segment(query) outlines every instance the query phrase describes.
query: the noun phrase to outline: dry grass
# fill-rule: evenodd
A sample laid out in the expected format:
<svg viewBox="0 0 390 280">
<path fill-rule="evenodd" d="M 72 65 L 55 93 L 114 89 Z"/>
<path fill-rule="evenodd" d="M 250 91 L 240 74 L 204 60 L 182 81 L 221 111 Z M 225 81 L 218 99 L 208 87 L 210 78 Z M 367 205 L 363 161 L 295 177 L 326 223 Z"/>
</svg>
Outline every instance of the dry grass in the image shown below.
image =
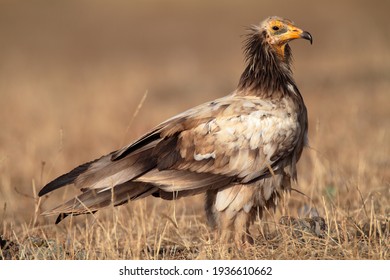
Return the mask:
<svg viewBox="0 0 390 280">
<path fill-rule="evenodd" d="M 141 2 L 114 1 L 109 7 L 99 1 L 68 1 L 51 4 L 44 0 L 40 4 L 20 1 L 2 1 L 0 5 L 0 125 L 0 206 L 1 244 L 0 259 L 319 259 L 389 259 L 390 193 L 390 27 L 386 13 L 389 5 L 383 0 L 376 3 L 340 3 L 303 1 L 292 6 L 284 5 L 275 10 L 272 3 L 216 1 L 212 3 L 193 1 L 183 4 L 176 0 L 148 5 Z M 240 46 L 244 27 L 272 14 L 287 16 L 314 35 L 314 45 L 310 46 L 305 42 L 293 42 L 295 77 L 309 109 L 310 127 L 310 148 L 306 150 L 299 164 L 299 185 L 295 187 L 306 196 L 293 192 L 276 213 L 270 213 L 252 227 L 256 245 L 239 249 L 215 242 L 205 220 L 202 195 L 168 203 L 152 198 L 90 215 L 68 219 L 58 226 L 53 225 L 53 219 L 40 216 L 41 212 L 74 193 L 70 188 L 37 200 L 36 193 L 45 183 L 76 165 L 100 156 L 127 143 L 167 117 L 200 103 L 226 94 L 233 90 L 243 66 Z M 300 222 L 314 214 L 324 217 L 327 227 L 319 233 L 306 228 Z M 286 226 L 279 224 L 280 216 L 302 217 L 301 221 Z M 134 121 L 133 116 L 146 91 L 148 95 Z"/>
</svg>

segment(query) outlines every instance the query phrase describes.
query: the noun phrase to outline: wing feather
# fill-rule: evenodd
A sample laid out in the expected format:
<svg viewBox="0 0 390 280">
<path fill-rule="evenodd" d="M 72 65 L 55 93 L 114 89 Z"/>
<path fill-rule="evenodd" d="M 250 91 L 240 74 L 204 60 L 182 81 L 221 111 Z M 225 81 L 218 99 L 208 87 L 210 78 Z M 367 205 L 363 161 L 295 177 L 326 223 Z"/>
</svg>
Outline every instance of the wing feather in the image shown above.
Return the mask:
<svg viewBox="0 0 390 280">
<path fill-rule="evenodd" d="M 181 125 L 184 129 L 171 136 L 176 140 L 164 140 L 158 143 L 158 150 L 165 151 L 164 157 L 158 157 L 158 169 L 168 169 L 187 170 L 200 173 L 204 172 L 228 176 L 235 176 L 244 183 L 248 182 L 258 177 L 269 173 L 269 167 L 278 168 L 278 163 L 288 156 L 297 144 L 301 129 L 297 120 L 296 114 L 286 112 L 286 108 L 274 103 L 247 97 L 237 97 L 225 106 L 219 106 L 220 110 L 212 118 L 200 123 L 191 120 L 192 126 L 185 123 Z"/>
<path fill-rule="evenodd" d="M 231 95 L 212 102 L 201 105 L 176 116 L 161 124 L 131 144 L 122 149 L 80 166 L 68 173 L 59 177 L 45 186 L 39 193 L 40 196 L 61 187 L 72 183 L 82 191 L 81 195 L 46 213 L 47 214 L 58 214 L 87 213 L 112 204 L 119 205 L 131 200 L 150 195 L 171 199 L 205 192 L 211 189 L 221 189 L 233 183 L 247 183 L 270 173 L 269 168 L 285 168 L 283 161 L 295 147 L 300 134 L 300 127 L 294 114 L 287 116 L 286 108 L 282 108 L 283 105 L 271 101 L 259 100 L 255 97 Z M 235 199 L 238 190 L 234 187 L 220 194 L 227 201 L 219 202 L 218 208 L 224 208 Z"/>
</svg>

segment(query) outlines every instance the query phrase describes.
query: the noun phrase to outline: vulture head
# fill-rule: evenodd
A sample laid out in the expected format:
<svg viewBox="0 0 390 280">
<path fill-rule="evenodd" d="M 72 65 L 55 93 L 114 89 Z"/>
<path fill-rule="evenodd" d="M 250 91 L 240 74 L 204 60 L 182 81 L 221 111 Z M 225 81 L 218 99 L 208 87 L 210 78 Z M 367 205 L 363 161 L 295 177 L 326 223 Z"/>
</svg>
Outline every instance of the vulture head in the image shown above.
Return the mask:
<svg viewBox="0 0 390 280">
<path fill-rule="evenodd" d="M 245 41 L 244 50 L 246 64 L 246 68 L 241 76 L 238 88 L 245 91 L 246 89 L 257 90 L 266 93 L 272 93 L 279 91 L 283 92 L 285 88 L 284 85 L 290 84 L 294 84 L 290 67 L 291 63 L 291 49 L 288 43 L 295 39 L 304 39 L 308 40 L 312 43 L 313 39 L 310 33 L 299 28 L 290 20 L 275 16 L 267 18 L 258 25 L 250 27 Z"/>
<path fill-rule="evenodd" d="M 285 47 L 288 42 L 294 39 L 298 39 L 300 38 L 309 40 L 312 45 L 312 37 L 310 33 L 301 29 L 294 25 L 292 21 L 278 17 L 270 17 L 264 20 L 260 26 L 260 30 L 265 33 L 265 39 L 270 46 L 283 58 L 284 54 Z"/>
</svg>

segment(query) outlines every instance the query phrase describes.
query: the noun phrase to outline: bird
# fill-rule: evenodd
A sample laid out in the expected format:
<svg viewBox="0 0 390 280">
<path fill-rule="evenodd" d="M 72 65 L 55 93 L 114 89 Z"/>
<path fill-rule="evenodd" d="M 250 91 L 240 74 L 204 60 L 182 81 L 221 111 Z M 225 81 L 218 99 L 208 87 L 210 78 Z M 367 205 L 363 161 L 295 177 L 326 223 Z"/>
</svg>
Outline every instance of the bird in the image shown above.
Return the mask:
<svg viewBox="0 0 390 280">
<path fill-rule="evenodd" d="M 261 217 L 266 209 L 275 210 L 283 194 L 291 191 L 292 183 L 297 181 L 297 165 L 304 147 L 308 145 L 308 121 L 307 110 L 302 96 L 294 80 L 291 67 L 292 54 L 289 42 L 295 39 L 304 39 L 313 42 L 312 35 L 296 26 L 291 20 L 276 16 L 270 16 L 260 23 L 249 27 L 244 41 L 243 51 L 245 58 L 244 70 L 235 89 L 228 95 L 192 108 L 161 123 L 133 142 L 126 146 L 92 161 L 82 164 L 45 185 L 39 192 L 40 197 L 65 186 L 73 185 L 80 190 L 80 194 L 52 209 L 41 213 L 45 215 L 58 215 L 56 224 L 69 215 L 75 215 L 93 213 L 108 206 L 118 206 L 131 201 L 151 196 L 167 200 L 173 200 L 203 193 L 206 217 L 211 229 L 222 240 L 239 244 L 253 244 L 254 240 L 250 232 L 250 227 L 257 217 Z"/>
</svg>

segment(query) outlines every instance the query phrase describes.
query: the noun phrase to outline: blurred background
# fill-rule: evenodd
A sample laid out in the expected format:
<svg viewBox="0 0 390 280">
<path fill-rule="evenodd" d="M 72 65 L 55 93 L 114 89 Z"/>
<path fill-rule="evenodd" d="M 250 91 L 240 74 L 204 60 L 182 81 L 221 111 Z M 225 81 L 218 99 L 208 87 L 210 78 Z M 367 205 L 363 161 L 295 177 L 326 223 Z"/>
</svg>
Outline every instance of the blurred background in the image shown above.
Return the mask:
<svg viewBox="0 0 390 280">
<path fill-rule="evenodd" d="M 246 27 L 258 23 L 270 15 L 277 15 L 291 19 L 300 27 L 313 35 L 314 45 L 300 39 L 291 43 L 294 56 L 294 76 L 309 110 L 311 147 L 299 164 L 301 189 L 308 195 L 330 193 L 336 197 L 348 198 L 348 192 L 357 186 L 365 198 L 376 192 L 383 198 L 389 198 L 390 164 L 390 36 L 389 1 L 206 1 L 78 0 L 59 1 L 41 0 L 0 0 L 0 217 L 19 224 L 30 221 L 33 217 L 36 193 L 43 185 L 73 167 L 101 156 L 128 143 L 170 116 L 196 105 L 228 94 L 234 90 L 244 66 L 242 47 Z M 59 200 L 43 203 L 42 208 L 46 209 Z M 345 205 L 352 205 L 357 198 L 355 193 Z M 203 199 L 195 201 L 202 208 Z"/>
</svg>

